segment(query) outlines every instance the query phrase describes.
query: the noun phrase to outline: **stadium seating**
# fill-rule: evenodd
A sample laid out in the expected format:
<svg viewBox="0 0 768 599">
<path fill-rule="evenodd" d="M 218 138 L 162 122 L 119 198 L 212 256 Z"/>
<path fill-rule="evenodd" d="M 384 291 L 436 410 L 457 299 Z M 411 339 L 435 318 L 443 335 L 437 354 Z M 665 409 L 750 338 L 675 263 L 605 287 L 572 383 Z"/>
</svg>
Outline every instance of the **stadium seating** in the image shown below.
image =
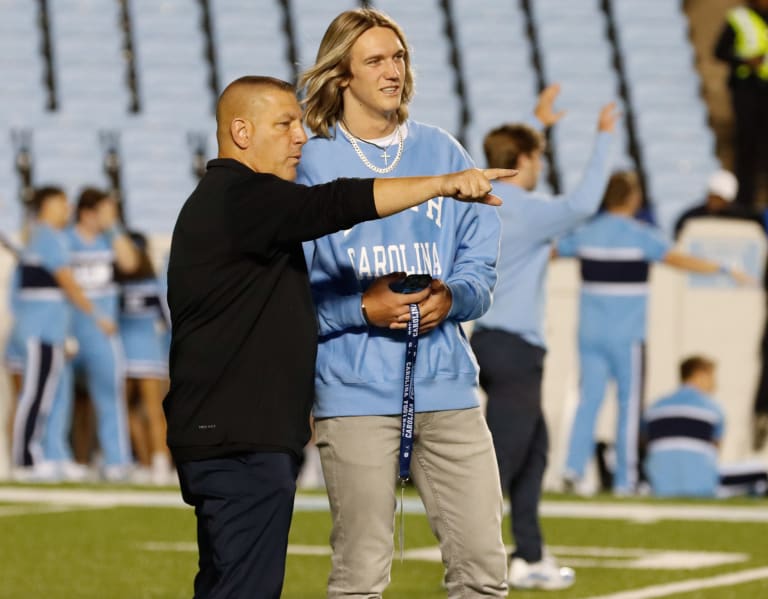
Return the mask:
<svg viewBox="0 0 768 599">
<path fill-rule="evenodd" d="M 659 225 L 669 232 L 679 214 L 688 206 L 702 199 L 707 178 L 720 165 L 714 154 L 714 138 L 708 124 L 699 89 L 700 85 L 688 36 L 686 19 L 680 2 L 656 0 L 615 0 L 612 4 L 618 44 L 625 70 L 629 98 L 632 103 L 638 140 L 647 178 L 647 186 Z"/>
<path fill-rule="evenodd" d="M 333 18 L 343 11 L 358 7 L 359 3 L 354 0 L 327 0 L 320 2 L 313 0 L 296 0 L 291 2 L 295 41 L 298 57 L 299 67 L 301 72 L 313 64 L 323 35 Z"/>
<path fill-rule="evenodd" d="M 212 114 L 215 99 L 212 86 L 210 65 L 206 60 L 200 3 L 193 0 L 133 0 L 130 5 L 139 95 L 143 114 L 148 121 L 167 122 L 172 119 L 175 124 L 190 125 Z"/>
<path fill-rule="evenodd" d="M 21 207 L 18 197 L 18 185 L 14 170 L 14 155 L 12 141 L 7 130 L 2 129 L 0 141 L 0 232 L 8 234 L 19 229 L 21 224 Z"/>
<path fill-rule="evenodd" d="M 217 92 L 241 75 L 259 73 L 290 80 L 313 62 L 322 34 L 338 12 L 361 5 L 357 0 L 293 0 L 287 5 L 279 0 L 130 0 L 124 4 L 118 0 L 0 0 L 0 134 L 7 141 L 13 131 L 32 129 L 33 183 L 59 182 L 72 192 L 79 182 L 106 185 L 104 136 L 119 139 L 121 182 L 131 217 L 168 232 L 180 202 L 194 183 L 194 153 L 199 150 L 208 159 L 216 154 L 213 108 Z M 661 226 L 668 230 L 677 213 L 700 198 L 707 175 L 718 166 L 681 3 L 670 0 L 537 0 L 529 2 L 422 1 L 376 0 L 370 4 L 390 14 L 403 26 L 411 46 L 417 92 L 410 111 L 413 117 L 465 136 L 466 146 L 478 164 L 484 164 L 481 141 L 488 130 L 504 122 L 524 120 L 532 113 L 539 81 L 562 83 L 561 106 L 569 112 L 550 136 L 562 190 L 572 189 L 590 152 L 598 108 L 612 97 L 633 120 L 639 155 L 630 155 L 626 122 L 619 132 L 619 165 L 634 168 L 637 157 L 645 168 L 647 188 Z M 15 194 L 19 187 L 12 144 L 3 141 L 0 194 Z M 50 43 L 50 62 L 45 55 L 45 22 Z M 469 107 L 469 124 L 462 123 L 464 106 Z M 131 113 L 135 90 L 140 112 Z M 626 82 L 626 97 L 620 96 L 621 82 Z M 45 82 L 50 64 L 52 88 Z M 56 110 L 49 110 L 49 100 L 56 99 Z M 47 21 L 41 19 L 43 6 L 47 8 Z M 453 60 L 454 45 L 458 50 L 458 63 Z M 459 97 L 461 76 L 465 98 Z M 166 211 L 159 198 L 168 198 Z M 210 28 L 206 30 L 206 6 Z"/>
<path fill-rule="evenodd" d="M 75 128 L 68 126 L 58 126 L 52 121 L 47 121 L 44 127 L 35 128 L 32 132 L 31 150 L 33 158 L 33 174 L 35 184 L 42 185 L 50 184 L 62 186 L 74 201 L 82 186 L 88 185 L 107 188 L 108 184 L 97 128 L 82 126 Z"/>
<path fill-rule="evenodd" d="M 26 0 L 3 0 L 0 5 L 0 79 L 3 83 L 0 99 L 0 123 L 8 126 L 17 125 L 38 117 L 44 112 L 48 102 L 48 96 L 44 80 L 44 64 L 40 50 L 42 43 L 42 33 L 38 25 L 39 12 L 37 3 Z"/>
<path fill-rule="evenodd" d="M 222 90 L 228 83 L 242 76 L 257 74 L 272 76 L 285 80 L 292 80 L 293 71 L 289 61 L 289 43 L 282 26 L 282 16 L 279 6 L 278 0 L 229 0 L 225 2 L 214 2 L 210 3 L 213 38 L 218 71 L 218 90 Z"/>
<path fill-rule="evenodd" d="M 567 115 L 553 130 L 552 138 L 563 190 L 568 191 L 577 183 L 589 156 L 595 134 L 597 118 L 601 106 L 610 101 L 617 101 L 621 107 L 618 74 L 614 68 L 606 18 L 597 0 L 585 0 L 577 3 L 564 0 L 538 0 L 531 3 L 533 22 L 541 58 L 544 78 L 547 83 L 557 82 L 561 84 L 560 106 L 567 110 Z M 626 136 L 621 128 L 617 135 L 618 157 L 624 163 L 628 162 Z"/>
<path fill-rule="evenodd" d="M 522 12 L 517 3 L 511 2 L 493 5 L 479 4 L 470 0 L 455 0 L 453 4 L 455 24 L 471 116 L 467 142 L 467 147 L 477 163 L 481 165 L 485 164 L 482 148 L 483 137 L 491 129 L 503 123 L 526 118 L 531 112 L 536 96 L 536 78 Z"/>
<path fill-rule="evenodd" d="M 193 146 L 188 131 L 173 129 L 153 129 L 142 126 L 143 122 L 139 121 L 121 132 L 119 142 L 119 152 L 121 159 L 121 173 L 124 183 L 126 211 L 131 227 L 149 233 L 169 232 L 183 203 L 195 187 Z"/>
<path fill-rule="evenodd" d="M 81 122 L 107 124 L 129 112 L 129 93 L 127 64 L 123 57 L 124 33 L 119 29 L 120 15 L 118 3 L 95 0 L 49 0 L 48 5 L 55 88 L 57 96 L 58 110 L 69 118 L 75 126 Z"/>
</svg>

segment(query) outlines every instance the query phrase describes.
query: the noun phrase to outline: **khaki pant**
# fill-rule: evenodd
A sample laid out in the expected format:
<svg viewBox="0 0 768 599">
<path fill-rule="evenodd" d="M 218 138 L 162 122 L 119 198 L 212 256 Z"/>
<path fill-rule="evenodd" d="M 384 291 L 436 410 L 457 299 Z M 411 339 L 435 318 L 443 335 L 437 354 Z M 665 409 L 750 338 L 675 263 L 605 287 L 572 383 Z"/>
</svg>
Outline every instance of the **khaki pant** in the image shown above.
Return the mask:
<svg viewBox="0 0 768 599">
<path fill-rule="evenodd" d="M 501 534 L 503 504 L 497 464 L 490 435 L 481 409 L 470 409 L 416 414 L 415 440 L 411 470 L 412 478 L 425 506 L 433 532 L 439 541 L 450 599 L 507 596 L 506 555 Z M 328 589 L 328 598 L 380 598 L 389 582 L 392 558 L 400 436 L 400 416 L 332 417 L 316 421 L 317 445 L 319 449 L 331 507 L 333 522 L 331 541 L 333 553 Z"/>
</svg>

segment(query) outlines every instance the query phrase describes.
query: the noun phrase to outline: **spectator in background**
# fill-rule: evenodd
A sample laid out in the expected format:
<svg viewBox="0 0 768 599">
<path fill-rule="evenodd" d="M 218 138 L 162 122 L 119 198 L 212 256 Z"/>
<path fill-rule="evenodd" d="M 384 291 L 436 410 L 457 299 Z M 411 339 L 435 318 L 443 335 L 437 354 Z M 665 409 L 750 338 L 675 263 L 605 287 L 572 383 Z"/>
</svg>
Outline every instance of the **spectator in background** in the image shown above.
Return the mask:
<svg viewBox="0 0 768 599">
<path fill-rule="evenodd" d="M 476 363 L 460 325 L 487 311 L 495 282 L 500 226 L 496 211 L 447 201 L 439 194 L 417 210 L 408 211 L 386 221 L 365 223 L 304 245 L 320 326 L 314 405 L 316 435 L 332 512 L 332 567 L 328 583 L 328 597 L 381 597 L 390 580 L 398 473 L 411 478 L 422 499 L 440 545 L 449 597 L 501 597 L 507 595 L 506 558 L 501 532 L 503 502 L 491 436 L 478 403 Z M 447 132 L 408 118 L 408 105 L 414 92 L 410 53 L 403 31 L 389 16 L 370 8 L 344 11 L 331 22 L 322 39 L 316 61 L 301 77 L 307 91 L 305 121 L 315 135 L 305 147 L 297 181 L 313 185 L 341 177 L 428 175 L 472 167 L 472 161 L 464 149 Z M 418 306 L 418 358 L 412 383 L 415 390 L 414 441 L 410 474 L 398 459 L 398 447 L 402 447 L 403 377 L 406 337 L 403 330 L 410 320 L 409 305 Z M 392 292 L 390 284 L 404 277 L 400 271 L 431 274 L 432 282 L 424 291 L 404 294 Z"/>
<path fill-rule="evenodd" d="M 19 469 L 16 475 L 23 480 L 81 480 L 88 473 L 73 461 L 69 442 L 72 402 L 72 378 L 65 342 L 70 330 L 73 304 L 79 317 L 91 320 L 93 327 L 108 335 L 115 332 L 115 321 L 101 314 L 83 292 L 72 271 L 67 237 L 64 231 L 69 215 L 69 207 L 65 193 L 57 187 L 44 187 L 35 191 L 31 205 L 36 219 L 28 242 L 21 255 L 16 299 L 14 335 L 19 346 L 24 348 L 24 362 L 23 387 L 14 419 L 13 442 L 13 462 Z"/>
<path fill-rule="evenodd" d="M 707 197 L 704 203 L 694 206 L 683 213 L 677 220 L 674 233 L 677 238 L 686 222 L 691 219 L 708 217 L 749 220 L 755 222 L 763 229 L 764 225 L 762 218 L 752 207 L 734 202 L 739 186 L 736 177 L 728 171 L 722 169 L 712 174 L 708 180 Z"/>
<path fill-rule="evenodd" d="M 734 139 L 735 159 L 735 172 L 739 182 L 739 189 L 736 201 L 745 206 L 753 206 L 756 200 L 759 181 L 768 175 L 768 0 L 749 0 L 746 6 L 734 8 L 728 12 L 727 19 L 715 48 L 715 56 L 731 66 L 729 82 L 735 123 Z"/>
<path fill-rule="evenodd" d="M 487 420 L 493 439 L 503 489 L 510 499 L 512 535 L 516 546 L 510 561 L 508 581 L 513 588 L 563 589 L 574 583 L 574 572 L 568 568 L 558 568 L 553 559 L 544 554 L 538 511 L 548 449 L 548 433 L 541 405 L 542 370 L 546 351 L 543 327 L 546 273 L 553 239 L 569 231 L 597 211 L 610 171 L 610 150 L 616 118 L 614 105 L 606 106 L 600 113 L 595 149 L 581 181 L 573 192 L 561 198 L 545 197 L 534 192 L 539 180 L 545 146 L 544 136 L 537 130 L 555 124 L 563 114 L 553 112 L 553 105 L 560 87 L 553 85 L 543 91 L 534 112 L 536 129 L 524 124 L 507 124 L 492 131 L 485 137 L 484 148 L 489 167 L 518 169 L 518 176 L 495 184 L 495 191 L 505 202 L 500 209 L 503 231 L 498 265 L 499 279 L 494 295 L 494 303 L 486 314 L 476 321 L 471 343 L 480 367 L 480 383 L 488 395 Z"/>
<path fill-rule="evenodd" d="M 681 388 L 659 400 L 644 413 L 643 428 L 647 449 L 645 468 L 653 495 L 665 497 L 726 497 L 743 494 L 765 495 L 768 490 L 768 476 L 764 465 L 753 463 L 734 464 L 727 467 L 718 466 L 718 450 L 724 432 L 725 420 L 723 411 L 711 397 L 716 387 L 715 363 L 701 356 L 693 356 L 683 361 L 680 366 Z"/>
<path fill-rule="evenodd" d="M 564 476 L 567 487 L 580 490 L 587 463 L 594 454 L 594 428 L 609 378 L 617 382 L 618 409 L 616 431 L 616 466 L 613 483 L 614 495 L 630 495 L 636 491 L 638 471 L 638 431 L 643 396 L 648 278 L 650 263 L 661 262 L 679 269 L 706 274 L 729 273 L 738 283 L 749 283 L 751 279 L 741 271 L 673 250 L 657 229 L 635 220 L 634 216 L 643 199 L 637 175 L 632 172 L 617 172 L 610 178 L 603 202 L 605 210 L 587 224 L 561 239 L 555 249 L 559 256 L 580 258 L 582 283 L 580 298 L 578 340 L 580 367 L 580 398 L 572 426 Z"/>
<path fill-rule="evenodd" d="M 675 227 L 675 238 L 679 237 L 685 223 L 690 219 L 708 217 L 749 220 L 756 223 L 765 231 L 766 222 L 754 208 L 734 201 L 737 194 L 738 182 L 733 174 L 722 169 L 711 176 L 708 185 L 708 195 L 705 203 L 691 208 L 680 216 Z M 761 347 L 761 371 L 754 404 L 753 427 L 753 449 L 757 451 L 762 448 L 768 435 L 768 320 L 766 320 Z M 768 291 L 768 263 L 766 263 L 763 279 L 763 288 Z"/>
<path fill-rule="evenodd" d="M 87 188 L 81 193 L 76 210 L 76 222 L 67 232 L 72 255 L 72 267 L 76 279 L 96 308 L 101 317 L 117 323 L 119 315 L 118 289 L 114 279 L 115 271 L 132 272 L 139 267 L 139 253 L 119 223 L 117 201 L 106 192 L 93 188 Z M 73 331 L 79 345 L 79 351 L 74 363 L 75 368 L 84 370 L 88 388 L 97 418 L 97 432 L 103 459 L 103 477 L 110 481 L 126 480 L 131 473 L 131 457 L 125 399 L 125 364 L 122 344 L 116 330 L 109 334 L 95 325 L 93 320 L 76 314 L 73 320 Z"/>
<path fill-rule="evenodd" d="M 164 338 L 171 325 L 165 300 L 161 295 L 161 290 L 148 251 L 148 244 L 145 235 L 133 232 L 129 235 L 139 254 L 139 266 L 135 272 L 125 275 L 118 274 L 117 280 L 120 284 L 120 308 L 119 329 L 126 360 L 127 393 L 129 424 L 134 451 L 141 467 L 148 469 L 151 483 L 159 485 L 173 483 L 175 475 L 171 468 L 170 454 L 166 444 L 166 424 L 162 409 L 162 402 L 167 385 L 168 373 L 168 355 Z"/>
</svg>

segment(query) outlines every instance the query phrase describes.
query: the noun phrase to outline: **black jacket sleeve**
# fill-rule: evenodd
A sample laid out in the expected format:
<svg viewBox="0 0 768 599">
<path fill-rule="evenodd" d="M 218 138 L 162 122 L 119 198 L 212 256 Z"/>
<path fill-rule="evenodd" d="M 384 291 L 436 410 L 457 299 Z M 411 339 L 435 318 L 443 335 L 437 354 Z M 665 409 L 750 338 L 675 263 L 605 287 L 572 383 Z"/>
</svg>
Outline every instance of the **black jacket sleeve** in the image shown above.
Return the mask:
<svg viewBox="0 0 768 599">
<path fill-rule="evenodd" d="M 308 187 L 278 178 L 272 175 L 256 174 L 257 186 L 252 179 L 241 186 L 233 195 L 232 211 L 233 223 L 238 246 L 243 251 L 266 254 L 279 245 L 307 241 L 347 228 L 364 221 L 378 218 L 373 197 L 373 179 L 338 179 L 325 184 Z"/>
</svg>

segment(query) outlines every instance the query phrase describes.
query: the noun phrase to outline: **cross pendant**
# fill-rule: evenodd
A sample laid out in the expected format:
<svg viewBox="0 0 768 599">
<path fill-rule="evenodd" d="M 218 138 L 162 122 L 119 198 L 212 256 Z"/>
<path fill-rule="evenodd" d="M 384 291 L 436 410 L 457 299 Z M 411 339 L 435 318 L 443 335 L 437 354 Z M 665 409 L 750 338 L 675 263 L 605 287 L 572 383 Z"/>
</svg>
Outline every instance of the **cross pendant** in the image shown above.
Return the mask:
<svg viewBox="0 0 768 599">
<path fill-rule="evenodd" d="M 388 164 L 388 160 L 389 156 L 387 153 L 387 150 L 385 149 L 381 155 L 385 162 L 385 166 L 389 165 Z"/>
</svg>

